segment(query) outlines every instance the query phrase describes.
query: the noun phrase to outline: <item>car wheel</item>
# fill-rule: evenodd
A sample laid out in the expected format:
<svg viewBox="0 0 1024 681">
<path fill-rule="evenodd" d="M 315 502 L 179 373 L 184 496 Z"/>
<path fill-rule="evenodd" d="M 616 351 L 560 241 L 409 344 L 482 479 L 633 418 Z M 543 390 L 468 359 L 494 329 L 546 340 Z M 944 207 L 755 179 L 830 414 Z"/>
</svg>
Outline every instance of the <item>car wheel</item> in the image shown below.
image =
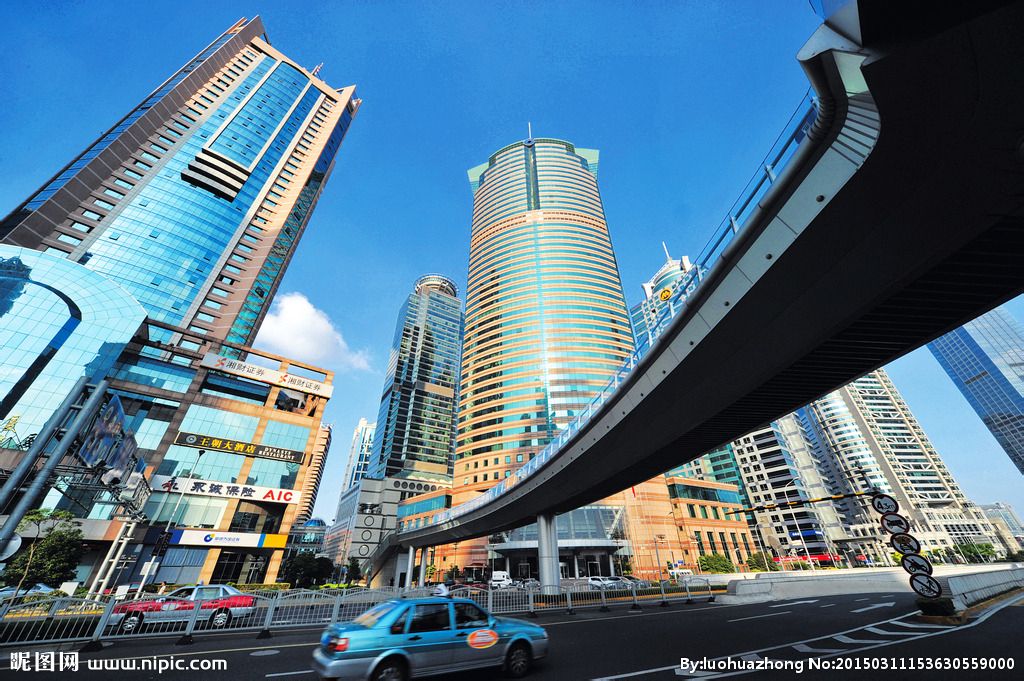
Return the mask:
<svg viewBox="0 0 1024 681">
<path fill-rule="evenodd" d="M 518 642 L 511 647 L 506 656 L 505 665 L 505 670 L 508 676 L 512 678 L 521 678 L 527 675 L 532 664 L 532 655 L 529 647 L 526 643 Z"/>
<path fill-rule="evenodd" d="M 402 660 L 396 658 L 392 658 L 383 661 L 375 670 L 371 678 L 372 681 L 406 681 L 407 676 L 406 666 Z"/>
<path fill-rule="evenodd" d="M 215 612 L 209 619 L 209 627 L 218 629 L 226 627 L 230 622 L 232 617 L 230 611 L 223 609 Z"/>
<path fill-rule="evenodd" d="M 141 630 L 144 617 L 142 613 L 131 612 L 126 614 L 122 620 L 119 627 L 122 633 L 128 634 L 135 633 Z"/>
</svg>

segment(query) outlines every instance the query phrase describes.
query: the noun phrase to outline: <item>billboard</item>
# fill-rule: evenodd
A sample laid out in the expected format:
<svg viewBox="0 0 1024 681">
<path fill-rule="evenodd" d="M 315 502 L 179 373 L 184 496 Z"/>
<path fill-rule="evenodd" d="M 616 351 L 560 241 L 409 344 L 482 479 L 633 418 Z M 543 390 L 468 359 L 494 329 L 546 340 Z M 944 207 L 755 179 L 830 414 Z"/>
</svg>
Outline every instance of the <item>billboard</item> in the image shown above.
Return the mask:
<svg viewBox="0 0 1024 681">
<path fill-rule="evenodd" d="M 268 368 L 229 358 L 213 353 L 208 353 L 202 359 L 201 366 L 234 375 L 255 380 L 269 384 L 327 398 L 331 397 L 333 393 L 333 386 L 321 382 L 283 371 Z"/>
<path fill-rule="evenodd" d="M 226 452 L 271 459 L 293 463 L 302 464 L 305 458 L 305 452 L 301 451 L 256 444 L 217 436 L 181 431 L 175 437 L 174 444 L 187 447 Z"/>
</svg>

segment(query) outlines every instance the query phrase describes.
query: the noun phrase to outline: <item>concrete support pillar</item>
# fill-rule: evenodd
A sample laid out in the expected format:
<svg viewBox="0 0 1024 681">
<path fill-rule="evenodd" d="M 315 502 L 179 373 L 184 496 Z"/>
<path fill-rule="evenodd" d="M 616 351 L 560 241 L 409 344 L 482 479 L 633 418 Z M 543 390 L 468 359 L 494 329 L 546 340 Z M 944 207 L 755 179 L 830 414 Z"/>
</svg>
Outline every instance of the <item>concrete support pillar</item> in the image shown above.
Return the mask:
<svg viewBox="0 0 1024 681">
<path fill-rule="evenodd" d="M 616 576 L 614 562 L 614 553 L 609 553 L 608 557 L 609 561 L 610 572 L 610 576 Z"/>
<path fill-rule="evenodd" d="M 509 573 L 510 577 L 512 573 L 511 571 L 510 558 L 507 556 L 505 556 L 505 571 Z"/>
<path fill-rule="evenodd" d="M 579 574 L 578 555 L 573 551 L 572 555 L 574 575 L 575 579 L 579 579 L 580 575 Z"/>
<path fill-rule="evenodd" d="M 537 516 L 538 540 L 538 564 L 541 586 L 560 586 L 560 572 L 559 568 L 556 521 L 554 514 L 547 514 Z"/>
<path fill-rule="evenodd" d="M 406 576 L 404 585 L 404 588 L 408 589 L 412 588 L 412 579 L 415 563 L 415 558 L 416 548 L 411 546 L 410 546 L 407 553 L 406 568 Z"/>
<path fill-rule="evenodd" d="M 427 584 L 427 574 L 429 550 L 428 546 L 421 549 L 420 570 L 419 585 L 424 588 Z"/>
<path fill-rule="evenodd" d="M 401 550 L 399 549 L 394 558 L 394 573 L 391 586 L 398 587 L 401 585 L 401 573 L 405 562 L 403 558 Z"/>
</svg>

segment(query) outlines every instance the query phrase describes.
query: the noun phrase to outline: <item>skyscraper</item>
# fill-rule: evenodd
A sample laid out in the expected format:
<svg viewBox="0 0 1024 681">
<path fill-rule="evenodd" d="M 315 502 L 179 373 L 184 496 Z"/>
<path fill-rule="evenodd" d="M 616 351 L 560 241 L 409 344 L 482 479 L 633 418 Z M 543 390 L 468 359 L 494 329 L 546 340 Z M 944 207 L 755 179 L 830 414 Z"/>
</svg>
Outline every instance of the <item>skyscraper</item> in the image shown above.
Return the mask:
<svg viewBox="0 0 1024 681">
<path fill-rule="evenodd" d="M 235 343 L 251 343 L 333 166 L 335 156 L 359 106 L 354 86 L 336 90 L 268 44 L 261 19 L 240 20 L 150 93 L 140 103 L 0 222 L 0 243 L 60 254 L 116 281 L 143 306 L 151 319 Z M 155 333 L 171 338 L 170 331 L 154 329 Z"/>
<path fill-rule="evenodd" d="M 453 486 L 453 505 L 467 501 L 509 475 L 548 443 L 596 394 L 633 351 L 633 340 L 620 278 L 597 183 L 599 152 L 556 139 L 532 138 L 505 146 L 468 172 L 474 196 L 458 431 Z M 660 515 L 645 526 L 642 540 L 627 525 L 640 522 L 646 490 L 641 486 L 610 503 L 580 509 L 559 522 L 559 538 L 570 539 L 574 527 L 589 527 L 591 543 L 581 542 L 566 559 L 568 575 L 596 569 L 607 575 L 612 555 L 628 553 L 624 538 L 633 534 L 634 551 L 652 552 L 657 536 L 675 536 L 667 492 L 662 482 Z M 531 528 L 524 528 L 493 549 L 518 576 L 532 571 L 537 557 L 533 551 L 514 556 L 506 549 L 537 537 Z M 454 561 L 463 568 L 483 567 L 489 557 L 484 541 L 460 542 Z M 631 518 L 623 525 L 623 508 Z"/>
<path fill-rule="evenodd" d="M 634 333 L 638 346 L 642 343 L 650 342 L 650 333 L 657 335 L 657 325 L 666 321 L 676 311 L 670 306 L 681 304 L 685 297 L 678 302 L 670 302 L 675 291 L 680 285 L 688 287 L 687 295 L 695 289 L 699 281 L 699 269 L 692 265 L 687 255 L 675 260 L 670 255 L 668 249 L 663 242 L 666 257 L 666 261 L 650 280 L 642 284 L 644 298 L 629 310 Z"/>
<path fill-rule="evenodd" d="M 401 477 L 447 485 L 451 483 L 451 468 L 454 451 L 455 413 L 458 396 L 459 363 L 463 326 L 463 315 L 455 284 L 442 275 L 430 274 L 420 277 L 400 310 L 393 341 L 367 475 L 374 478 Z"/>
<path fill-rule="evenodd" d="M 364 417 L 360 419 L 354 431 L 349 452 L 349 457 L 341 488 L 343 492 L 353 486 L 367 474 L 376 426 L 376 423 L 368 423 Z"/>
<path fill-rule="evenodd" d="M 806 429 L 833 495 L 867 490 L 868 485 L 895 497 L 911 523 L 914 534 L 928 550 L 951 551 L 959 544 L 984 542 L 997 544 L 992 529 L 981 510 L 966 497 L 885 371 L 879 369 L 810 404 L 798 412 L 808 425 Z M 875 513 L 864 497 L 841 501 L 837 505 L 849 530 L 852 547 L 864 554 L 885 558 L 889 552 Z"/>
<path fill-rule="evenodd" d="M 1024 328 L 1003 307 L 999 307 L 928 344 L 929 349 L 980 417 L 1018 469 L 1024 474 Z"/>
</svg>

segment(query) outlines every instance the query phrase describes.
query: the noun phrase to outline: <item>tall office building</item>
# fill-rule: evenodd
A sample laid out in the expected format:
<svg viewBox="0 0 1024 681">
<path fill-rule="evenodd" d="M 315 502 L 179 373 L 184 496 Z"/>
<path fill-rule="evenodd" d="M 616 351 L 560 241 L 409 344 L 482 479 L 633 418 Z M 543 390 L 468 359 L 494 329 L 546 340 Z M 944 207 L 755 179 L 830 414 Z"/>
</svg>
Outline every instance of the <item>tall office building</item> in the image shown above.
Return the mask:
<svg viewBox="0 0 1024 681">
<path fill-rule="evenodd" d="M 643 299 L 629 310 L 634 334 L 638 346 L 651 340 L 650 334 L 659 335 L 658 325 L 668 320 L 675 312 L 673 305 L 679 305 L 684 298 L 679 301 L 670 301 L 678 286 L 688 287 L 687 295 L 695 289 L 698 283 L 699 270 L 689 260 L 686 255 L 676 260 L 670 256 L 667 246 L 663 243 L 666 261 L 650 280 L 642 284 Z"/>
<path fill-rule="evenodd" d="M 1021 521 L 1012 505 L 1002 502 L 996 502 L 992 504 L 983 504 L 979 506 L 988 518 L 993 519 L 997 518 L 1002 520 L 1006 524 L 1008 529 L 1014 536 L 1024 540 L 1024 525 Z"/>
<path fill-rule="evenodd" d="M 799 412 L 833 494 L 844 494 L 865 490 L 870 486 L 895 497 L 911 523 L 914 534 L 927 549 L 947 554 L 958 544 L 984 542 L 998 544 L 991 526 L 980 509 L 966 497 L 884 370 L 880 368 L 810 404 Z M 861 555 L 885 557 L 889 551 L 879 527 L 877 515 L 864 497 L 843 500 L 837 504 L 850 535 L 849 545 Z"/>
<path fill-rule="evenodd" d="M 151 319 L 229 342 L 251 344 L 333 166 L 335 155 L 360 105 L 353 86 L 336 90 L 268 44 L 261 19 L 240 20 L 164 81 L 121 119 L 0 222 L 0 242 L 63 256 L 112 279 L 142 304 Z M 154 329 L 168 340 L 172 333 Z"/>
<path fill-rule="evenodd" d="M 393 341 L 367 475 L 374 478 L 397 477 L 447 485 L 451 483 L 451 469 L 454 450 L 455 424 L 463 322 L 463 315 L 455 284 L 447 277 L 431 274 L 420 277 L 400 310 Z"/>
<path fill-rule="evenodd" d="M 543 448 L 602 388 L 633 351 L 633 340 L 620 278 L 598 187 L 598 150 L 580 149 L 565 140 L 533 138 L 507 145 L 468 173 L 474 196 L 460 402 L 452 504 L 467 501 L 509 475 Z M 654 544 L 663 536 L 675 536 L 667 492 L 662 481 L 659 517 L 644 518 L 644 500 L 658 495 L 637 485 L 636 491 L 562 516 L 558 521 L 560 539 L 577 538 L 572 554 L 565 550 L 563 573 L 570 576 L 596 570 L 608 575 L 615 554 L 653 565 Z M 518 575 L 534 572 L 536 554 L 521 545 L 536 538 L 534 529 L 525 527 L 488 549 L 483 541 L 460 542 L 452 560 L 462 568 L 480 568 L 490 561 L 508 565 Z M 576 527 L 588 528 L 587 542 L 572 534 Z M 514 545 L 523 548 L 522 554 L 512 555 Z"/>
<path fill-rule="evenodd" d="M 354 431 L 349 452 L 349 457 L 342 483 L 342 492 L 349 489 L 367 475 L 376 427 L 376 423 L 368 423 L 364 417 L 360 419 Z"/>
<path fill-rule="evenodd" d="M 928 344 L 929 349 L 980 417 L 1018 469 L 1024 474 L 1024 329 L 1004 307 L 999 307 Z"/>
</svg>

